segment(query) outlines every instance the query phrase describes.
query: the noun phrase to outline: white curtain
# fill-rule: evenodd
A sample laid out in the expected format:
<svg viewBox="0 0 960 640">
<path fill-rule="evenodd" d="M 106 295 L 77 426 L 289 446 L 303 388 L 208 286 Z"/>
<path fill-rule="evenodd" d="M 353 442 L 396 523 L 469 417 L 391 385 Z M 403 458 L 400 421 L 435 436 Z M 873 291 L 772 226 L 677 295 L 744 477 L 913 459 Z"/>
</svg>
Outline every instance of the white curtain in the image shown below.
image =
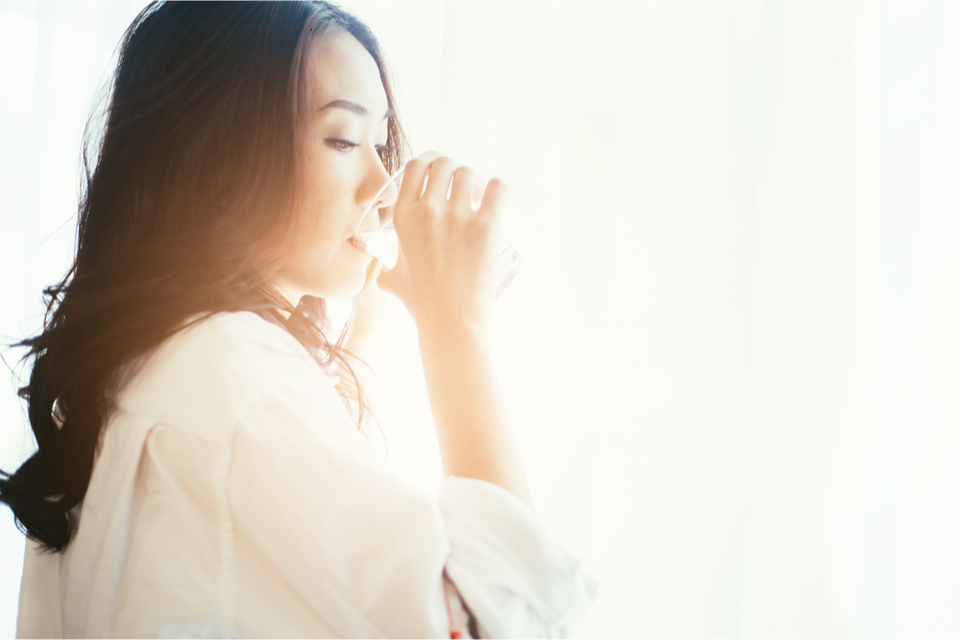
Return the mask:
<svg viewBox="0 0 960 640">
<path fill-rule="evenodd" d="M 523 269 L 496 304 L 496 358 L 541 516 L 602 584 L 595 607 L 573 630 L 581 636 L 957 636 L 960 630 L 960 303 L 960 6 L 953 4 L 681 3 L 375 3 L 348 3 L 381 37 L 394 73 L 401 116 L 416 151 L 436 148 L 510 185 L 506 231 L 526 260 Z M 72 257 L 80 133 L 121 32 L 143 4 L 0 4 L 0 334 L 15 340 L 39 327 L 41 287 L 58 279 Z M 382 371 L 388 463 L 429 490 L 439 474 L 412 326 L 398 311 Z M 0 634 L 12 635 L 22 542 L 5 513 L 0 534 Z M 33 445 L 10 384 L 0 395 L 0 464 L 10 470 Z"/>
</svg>

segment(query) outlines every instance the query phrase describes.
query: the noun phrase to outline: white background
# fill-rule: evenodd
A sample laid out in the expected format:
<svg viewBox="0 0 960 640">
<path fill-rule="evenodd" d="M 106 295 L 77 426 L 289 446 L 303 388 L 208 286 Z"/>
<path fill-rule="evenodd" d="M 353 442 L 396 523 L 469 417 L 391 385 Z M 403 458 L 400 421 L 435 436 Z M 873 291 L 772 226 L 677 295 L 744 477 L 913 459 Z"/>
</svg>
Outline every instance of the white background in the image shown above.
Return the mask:
<svg viewBox="0 0 960 640">
<path fill-rule="evenodd" d="M 541 516 L 602 584 L 594 609 L 573 630 L 582 636 L 958 636 L 960 628 L 960 179 L 960 5 L 953 4 L 350 3 L 382 39 L 395 77 L 400 113 L 416 152 L 435 147 L 511 185 L 507 232 L 525 258 L 524 269 L 496 304 L 496 356 Z M 80 136 L 121 34 L 142 4 L 0 4 L 0 333 L 9 343 L 39 328 L 42 287 L 57 281 L 72 260 Z M 436 481 L 437 465 L 410 322 L 397 320 L 382 373 L 388 462 L 428 489 Z M 0 635 L 13 635 L 22 543 L 5 509 L 0 528 Z M 11 381 L 0 384 L 0 467 L 12 471 L 32 445 Z"/>
</svg>

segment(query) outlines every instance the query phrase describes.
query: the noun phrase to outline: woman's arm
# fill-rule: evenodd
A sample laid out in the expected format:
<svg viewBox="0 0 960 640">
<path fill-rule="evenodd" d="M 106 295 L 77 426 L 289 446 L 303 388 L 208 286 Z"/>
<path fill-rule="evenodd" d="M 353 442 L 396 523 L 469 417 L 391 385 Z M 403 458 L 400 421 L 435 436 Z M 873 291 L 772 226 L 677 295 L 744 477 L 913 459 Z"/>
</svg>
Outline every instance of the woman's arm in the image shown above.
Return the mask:
<svg viewBox="0 0 960 640">
<path fill-rule="evenodd" d="M 508 490 L 532 507 L 532 500 L 489 353 L 486 329 L 461 323 L 435 326 L 419 326 L 420 346 L 432 411 L 434 415 L 444 470 L 447 475 L 479 479 L 494 483 Z"/>
<path fill-rule="evenodd" d="M 505 186 L 496 179 L 488 184 L 479 211 L 473 212 L 470 203 L 476 177 L 470 169 L 456 166 L 449 158 L 440 157 L 430 162 L 416 159 L 408 163 L 395 211 L 394 223 L 400 240 L 401 257 L 396 268 L 380 275 L 379 284 L 400 297 L 416 321 L 431 407 L 434 415 L 445 474 L 478 479 L 500 485 L 530 505 L 530 494 L 495 375 L 487 344 L 496 270 L 496 242 L 499 235 L 499 213 L 506 196 Z"/>
</svg>

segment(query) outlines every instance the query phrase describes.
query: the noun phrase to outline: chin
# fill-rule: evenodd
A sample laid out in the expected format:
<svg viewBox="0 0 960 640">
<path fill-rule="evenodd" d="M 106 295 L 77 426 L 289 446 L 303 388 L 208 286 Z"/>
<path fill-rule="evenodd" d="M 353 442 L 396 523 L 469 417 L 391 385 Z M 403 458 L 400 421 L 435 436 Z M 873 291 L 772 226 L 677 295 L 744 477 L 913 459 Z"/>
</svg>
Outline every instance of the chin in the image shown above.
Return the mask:
<svg viewBox="0 0 960 640">
<path fill-rule="evenodd" d="M 310 260 L 301 258 L 291 260 L 296 267 L 282 274 L 280 281 L 289 285 L 290 289 L 319 298 L 330 299 L 351 300 L 357 296 L 365 285 L 368 268 L 374 258 L 359 254 L 351 247 L 347 247 L 353 255 L 338 255 L 332 258 Z"/>
<path fill-rule="evenodd" d="M 360 281 L 356 286 L 346 287 L 341 287 L 334 290 L 330 291 L 325 295 L 320 295 L 319 297 L 336 300 L 352 300 L 357 297 L 363 288 L 364 285 L 364 281 Z"/>
<path fill-rule="evenodd" d="M 357 296 L 362 290 L 366 282 L 366 266 L 370 262 L 366 262 L 363 268 L 356 271 L 334 281 L 327 281 L 323 283 L 316 283 L 319 285 L 312 291 L 307 291 L 312 295 L 326 299 L 347 300 L 351 300 Z"/>
</svg>

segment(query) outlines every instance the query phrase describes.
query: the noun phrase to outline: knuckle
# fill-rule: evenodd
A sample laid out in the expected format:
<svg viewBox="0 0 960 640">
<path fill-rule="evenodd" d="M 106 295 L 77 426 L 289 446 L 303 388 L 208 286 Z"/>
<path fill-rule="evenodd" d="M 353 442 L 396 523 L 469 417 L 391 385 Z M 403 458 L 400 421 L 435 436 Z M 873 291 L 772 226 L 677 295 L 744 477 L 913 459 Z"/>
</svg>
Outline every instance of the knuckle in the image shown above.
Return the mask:
<svg viewBox="0 0 960 640">
<path fill-rule="evenodd" d="M 469 225 L 473 228 L 474 232 L 478 233 L 482 235 L 486 233 L 490 227 L 491 223 L 488 216 L 474 216 L 469 219 Z"/>
<path fill-rule="evenodd" d="M 440 168 L 452 168 L 455 163 L 454 163 L 453 159 L 447 156 L 441 156 L 436 159 L 433 164 Z"/>
<path fill-rule="evenodd" d="M 424 202 L 424 211 L 428 216 L 433 217 L 439 217 L 442 213 L 442 207 L 439 203 L 432 200 L 428 200 Z"/>
<path fill-rule="evenodd" d="M 408 161 L 406 165 L 406 171 L 419 171 L 425 169 L 426 164 L 421 158 L 415 158 Z"/>
</svg>

